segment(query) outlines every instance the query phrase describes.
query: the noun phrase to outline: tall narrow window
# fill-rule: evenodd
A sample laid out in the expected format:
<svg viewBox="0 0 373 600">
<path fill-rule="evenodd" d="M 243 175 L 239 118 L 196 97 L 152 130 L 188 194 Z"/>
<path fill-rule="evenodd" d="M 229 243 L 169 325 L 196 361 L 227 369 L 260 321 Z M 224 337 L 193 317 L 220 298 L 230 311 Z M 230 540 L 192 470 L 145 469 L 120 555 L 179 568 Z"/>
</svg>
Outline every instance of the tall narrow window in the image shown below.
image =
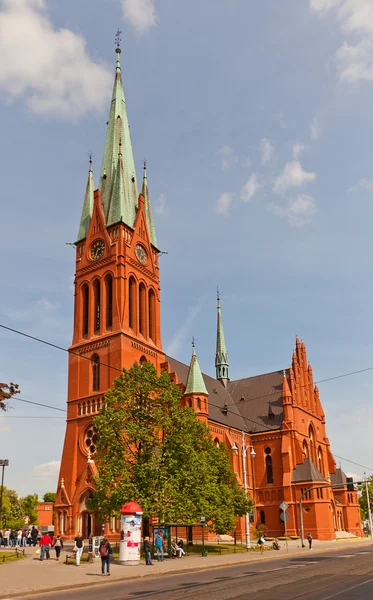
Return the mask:
<svg viewBox="0 0 373 600">
<path fill-rule="evenodd" d="M 319 448 L 318 453 L 318 468 L 321 474 L 324 475 L 324 470 L 322 454 L 321 448 Z"/>
<path fill-rule="evenodd" d="M 101 290 L 100 281 L 96 280 L 94 283 L 94 329 L 95 333 L 99 332 L 100 331 L 101 323 Z"/>
<path fill-rule="evenodd" d="M 260 522 L 261 524 L 265 524 L 265 513 L 262 509 L 260 512 Z"/>
<path fill-rule="evenodd" d="M 139 288 L 139 330 L 141 334 L 145 337 L 146 337 L 146 291 L 144 283 L 140 283 Z"/>
<path fill-rule="evenodd" d="M 84 284 L 82 288 L 82 332 L 83 336 L 87 336 L 88 335 L 89 323 L 89 289 L 87 284 Z"/>
<path fill-rule="evenodd" d="M 106 279 L 106 327 L 108 328 L 112 327 L 113 319 L 113 279 L 111 275 L 109 275 Z"/>
<path fill-rule="evenodd" d="M 315 437 L 313 428 L 310 424 L 309 431 L 309 435 L 310 453 L 310 457 L 313 463 L 316 464 L 316 460 L 315 443 Z"/>
<path fill-rule="evenodd" d="M 149 337 L 156 343 L 156 309 L 155 294 L 153 289 L 150 288 L 148 298 L 148 309 Z"/>
<path fill-rule="evenodd" d="M 134 277 L 130 277 L 129 282 L 128 308 L 129 312 L 129 327 L 136 331 L 137 327 L 136 326 L 136 282 Z"/>
<path fill-rule="evenodd" d="M 271 448 L 267 447 L 266 446 L 265 451 L 266 456 L 265 459 L 266 470 L 267 482 L 268 484 L 272 484 L 274 480 L 273 475 L 272 458 L 270 454 L 271 454 Z"/>
<path fill-rule="evenodd" d="M 100 387 L 100 359 L 98 355 L 94 355 L 92 358 L 92 362 L 93 382 L 93 391 L 99 391 Z"/>
</svg>

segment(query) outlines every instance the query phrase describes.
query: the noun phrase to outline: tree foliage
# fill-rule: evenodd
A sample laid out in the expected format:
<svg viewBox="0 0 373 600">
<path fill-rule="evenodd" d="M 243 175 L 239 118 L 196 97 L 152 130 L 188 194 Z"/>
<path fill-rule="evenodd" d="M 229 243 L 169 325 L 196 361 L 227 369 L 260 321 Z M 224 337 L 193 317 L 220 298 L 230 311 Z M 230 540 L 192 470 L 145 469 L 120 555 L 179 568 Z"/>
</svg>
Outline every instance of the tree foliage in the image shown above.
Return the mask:
<svg viewBox="0 0 373 600">
<path fill-rule="evenodd" d="M 140 504 L 146 517 L 155 516 L 160 522 L 197 523 L 203 514 L 210 528 L 220 534 L 234 529 L 236 517 L 251 509 L 251 504 L 238 482 L 230 462 L 228 450 L 224 446 L 216 447 L 206 425 L 197 419 L 193 409 L 180 406 L 181 392 L 164 370 L 159 377 L 151 363 L 136 364 L 115 380 L 114 387 L 105 394 L 105 406 L 101 414 L 94 418 L 94 424 L 99 431 L 98 450 L 96 460 L 98 475 L 96 479 L 96 490 L 90 505 L 106 517 L 117 512 L 126 501 L 133 500 Z"/>
<path fill-rule="evenodd" d="M 363 520 L 368 520 L 368 507 L 366 491 L 366 484 L 364 483 L 358 488 L 360 493 L 359 496 L 359 500 L 360 506 L 361 516 Z M 368 478 L 368 495 L 369 493 L 371 511 L 373 512 L 373 475 Z"/>
<path fill-rule="evenodd" d="M 23 518 L 28 517 L 29 519 L 29 523 L 33 524 L 37 523 L 38 515 L 37 508 L 39 500 L 37 494 L 30 494 L 20 499 L 22 514 Z"/>
<path fill-rule="evenodd" d="M 37 494 L 31 494 L 19 499 L 16 491 L 4 487 L 3 492 L 2 515 L 3 527 L 18 529 L 25 527 L 26 523 L 24 518 L 29 517 L 29 523 L 36 524 L 38 515 L 37 512 L 38 498 Z"/>
<path fill-rule="evenodd" d="M 15 384 L 11 382 L 10 384 L 2 383 L 0 381 L 0 410 L 5 411 L 7 410 L 7 400 L 8 400 L 20 392 L 18 384 Z"/>
<path fill-rule="evenodd" d="M 46 502 L 55 502 L 56 498 L 56 492 L 46 492 L 43 497 L 43 501 Z"/>
</svg>

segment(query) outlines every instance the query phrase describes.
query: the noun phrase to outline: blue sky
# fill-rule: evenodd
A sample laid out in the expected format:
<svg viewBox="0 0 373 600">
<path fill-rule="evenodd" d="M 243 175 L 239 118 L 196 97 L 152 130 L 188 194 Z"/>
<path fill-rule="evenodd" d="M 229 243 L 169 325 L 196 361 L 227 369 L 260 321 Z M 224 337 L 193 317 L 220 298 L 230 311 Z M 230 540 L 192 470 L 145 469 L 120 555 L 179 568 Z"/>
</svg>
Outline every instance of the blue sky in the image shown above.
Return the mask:
<svg viewBox="0 0 373 600">
<path fill-rule="evenodd" d="M 88 169 L 88 153 L 92 151 L 97 184 L 115 66 L 114 35 L 119 26 L 122 32 L 122 69 L 138 176 L 145 156 L 148 162 L 148 177 L 159 246 L 168 253 L 160 258 L 162 291 L 162 332 L 165 351 L 189 363 L 192 335 L 196 340 L 199 362 L 204 372 L 214 375 L 217 284 L 220 290 L 232 379 L 288 367 L 296 335 L 304 339 L 316 381 L 373 366 L 372 269 L 373 176 L 371 108 L 373 104 L 373 6 L 370 0 L 193 0 L 165 0 L 0 0 L 0 47 L 1 273 L 0 322 L 68 348 L 72 339 L 74 249 L 65 244 L 76 240 Z M 0 418 L 0 457 L 11 459 L 5 483 L 22 494 L 55 490 L 64 432 L 64 414 L 13 401 L 11 410 Z M 373 468 L 370 426 L 372 415 L 373 371 L 319 385 L 333 451 L 338 455 Z M 0 380 L 19 382 L 24 399 L 65 408 L 68 363 L 65 354 L 0 329 Z M 343 470 L 361 474 L 363 470 L 342 460 Z"/>
</svg>

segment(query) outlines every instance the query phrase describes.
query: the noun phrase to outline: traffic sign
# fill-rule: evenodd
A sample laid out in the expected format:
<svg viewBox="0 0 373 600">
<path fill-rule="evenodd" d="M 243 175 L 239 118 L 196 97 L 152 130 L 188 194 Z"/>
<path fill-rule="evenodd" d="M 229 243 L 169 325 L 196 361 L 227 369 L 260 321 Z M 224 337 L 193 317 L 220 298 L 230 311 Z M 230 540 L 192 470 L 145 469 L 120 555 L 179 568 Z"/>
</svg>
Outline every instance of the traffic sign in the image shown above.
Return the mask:
<svg viewBox="0 0 373 600">
<path fill-rule="evenodd" d="M 280 504 L 279 508 L 283 511 L 286 511 L 288 509 L 289 505 L 284 501 Z"/>
<path fill-rule="evenodd" d="M 290 514 L 285 511 L 282 511 L 280 515 L 280 519 L 284 522 L 285 522 L 290 518 Z"/>
</svg>

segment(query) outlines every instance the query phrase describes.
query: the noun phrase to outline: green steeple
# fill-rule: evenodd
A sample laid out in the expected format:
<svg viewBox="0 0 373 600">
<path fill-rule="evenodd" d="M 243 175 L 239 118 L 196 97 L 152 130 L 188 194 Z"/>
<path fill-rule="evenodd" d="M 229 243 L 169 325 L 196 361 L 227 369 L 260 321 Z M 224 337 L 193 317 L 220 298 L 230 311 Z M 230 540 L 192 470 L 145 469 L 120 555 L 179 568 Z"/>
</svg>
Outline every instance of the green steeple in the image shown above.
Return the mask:
<svg viewBox="0 0 373 600">
<path fill-rule="evenodd" d="M 221 313 L 220 300 L 219 292 L 218 291 L 217 300 L 217 336 L 216 353 L 215 360 L 216 374 L 216 378 L 220 381 L 226 386 L 229 380 L 229 361 L 225 341 L 222 319 Z"/>
<path fill-rule="evenodd" d="M 90 155 L 89 170 L 85 196 L 77 239 L 77 243 L 78 242 L 86 238 L 90 224 L 92 214 L 93 210 L 94 198 L 94 183 L 92 167 L 92 158 Z"/>
<path fill-rule="evenodd" d="M 116 51 L 117 56 L 115 80 L 113 90 L 105 144 L 100 177 L 100 187 L 102 204 L 107 227 L 121 220 L 132 228 L 134 224 L 138 197 L 135 167 L 125 100 L 121 74 L 120 56 L 121 50 L 117 46 Z M 123 186 L 121 198 L 115 198 L 114 183 L 118 166 L 118 150 L 120 141 L 122 145 L 121 151 L 122 155 L 121 177 Z"/>
<path fill-rule="evenodd" d="M 148 227 L 150 239 L 151 244 L 155 247 L 157 247 L 156 237 L 154 224 L 152 214 L 150 201 L 148 188 L 146 166 L 146 161 L 144 161 L 143 174 L 142 194 L 144 197 L 145 203 L 144 201 L 145 215 Z"/>
<path fill-rule="evenodd" d="M 208 395 L 201 371 L 199 365 L 195 351 L 194 342 L 193 345 L 193 351 L 187 379 L 186 386 L 185 394 L 204 394 Z"/>
<path fill-rule="evenodd" d="M 122 151 L 122 145 L 120 141 L 116 168 L 113 175 L 112 190 L 112 196 L 107 217 L 107 223 L 116 223 L 118 220 L 117 215 L 120 215 L 118 219 L 128 224 L 132 218 L 131 207 L 129 203 L 129 200 L 125 192 L 125 178 Z"/>
</svg>

